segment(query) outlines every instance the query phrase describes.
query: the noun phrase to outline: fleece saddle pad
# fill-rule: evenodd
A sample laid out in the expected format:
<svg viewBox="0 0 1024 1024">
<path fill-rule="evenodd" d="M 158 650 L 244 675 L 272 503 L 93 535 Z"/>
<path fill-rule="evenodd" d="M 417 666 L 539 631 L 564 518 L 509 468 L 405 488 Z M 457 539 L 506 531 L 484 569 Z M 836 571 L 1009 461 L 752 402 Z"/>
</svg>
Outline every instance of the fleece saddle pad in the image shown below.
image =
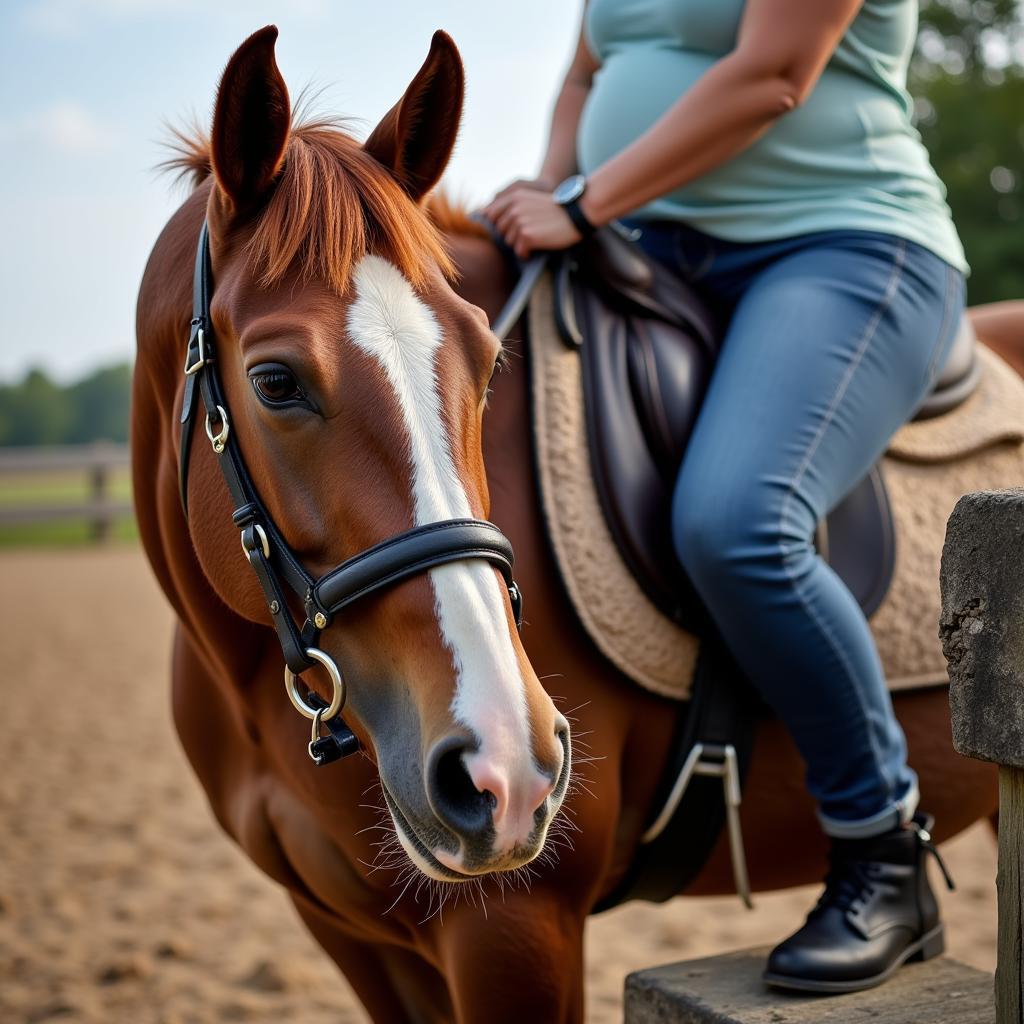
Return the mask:
<svg viewBox="0 0 1024 1024">
<path fill-rule="evenodd" d="M 533 292 L 528 309 L 528 361 L 531 377 L 533 430 L 540 489 L 547 528 L 561 577 L 579 618 L 595 645 L 618 669 L 642 687 L 665 697 L 684 700 L 689 696 L 700 639 L 663 614 L 647 597 L 622 559 L 605 520 L 590 468 L 580 355 L 562 342 L 553 314 L 552 280 L 545 274 Z M 905 424 L 892 439 L 881 466 L 896 524 L 895 572 L 885 598 L 869 619 L 890 689 L 900 690 L 948 682 L 938 632 L 940 613 L 939 567 L 946 523 L 957 499 L 966 492 L 1020 486 L 1024 481 L 1024 381 L 995 353 L 979 344 L 982 377 L 971 396 L 953 410 L 935 418 Z"/>
</svg>

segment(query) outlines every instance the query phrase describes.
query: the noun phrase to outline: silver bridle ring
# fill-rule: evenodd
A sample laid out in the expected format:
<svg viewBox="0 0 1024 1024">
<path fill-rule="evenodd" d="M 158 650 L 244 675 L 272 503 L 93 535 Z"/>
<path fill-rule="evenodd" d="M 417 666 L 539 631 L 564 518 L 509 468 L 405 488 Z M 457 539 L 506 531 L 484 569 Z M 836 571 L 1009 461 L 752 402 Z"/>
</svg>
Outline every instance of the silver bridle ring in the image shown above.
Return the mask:
<svg viewBox="0 0 1024 1024">
<path fill-rule="evenodd" d="M 205 430 L 215 452 L 219 454 L 223 452 L 230 432 L 230 426 L 226 411 L 223 406 L 217 404 L 216 410 L 221 422 L 220 430 L 214 435 L 211 425 L 211 418 L 208 412 L 205 419 Z"/>
<path fill-rule="evenodd" d="M 325 668 L 331 680 L 332 686 L 332 700 L 326 709 L 319 710 L 309 705 L 299 692 L 297 684 L 299 678 L 286 666 L 284 672 L 285 688 L 292 705 L 306 718 L 314 720 L 319 716 L 320 721 L 328 721 L 340 712 L 345 705 L 347 692 L 345 683 L 340 671 L 332 658 L 320 649 L 309 646 L 305 651 L 305 655 Z"/>
</svg>

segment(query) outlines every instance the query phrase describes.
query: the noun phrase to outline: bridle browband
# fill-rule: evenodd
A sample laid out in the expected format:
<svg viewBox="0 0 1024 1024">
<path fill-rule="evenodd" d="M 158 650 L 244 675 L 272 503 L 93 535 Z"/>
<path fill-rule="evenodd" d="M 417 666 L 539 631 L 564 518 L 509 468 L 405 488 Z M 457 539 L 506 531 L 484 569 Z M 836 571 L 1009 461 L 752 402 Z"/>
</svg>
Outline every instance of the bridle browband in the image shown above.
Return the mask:
<svg viewBox="0 0 1024 1024">
<path fill-rule="evenodd" d="M 198 407 L 197 388 L 205 411 L 205 429 L 235 506 L 231 519 L 241 532 L 241 546 L 261 585 L 284 656 L 286 689 L 295 708 L 313 721 L 309 752 L 316 764 L 324 764 L 356 751 L 358 742 L 339 714 L 345 702 L 345 683 L 334 661 L 317 647 L 320 635 L 338 613 L 363 598 L 437 566 L 470 559 L 485 559 L 501 572 L 509 594 L 517 627 L 521 625 L 522 597 L 513 577 L 513 552 L 510 542 L 492 522 L 469 518 L 445 520 L 419 526 L 389 538 L 365 550 L 316 579 L 306 571 L 277 528 L 259 496 L 230 425 L 227 400 L 217 370 L 210 307 L 213 286 L 208 226 L 204 219 L 197 247 L 193 286 L 193 312 L 184 368 L 185 384 L 180 420 L 179 489 L 183 509 L 188 519 L 187 488 L 189 462 Z M 335 690 L 329 704 L 312 691 L 303 696 L 296 687 L 296 677 L 317 662 L 326 667 Z M 306 619 L 300 627 L 289 610 L 286 586 L 302 601 Z M 328 735 L 320 737 L 320 725 L 328 728 Z"/>
</svg>

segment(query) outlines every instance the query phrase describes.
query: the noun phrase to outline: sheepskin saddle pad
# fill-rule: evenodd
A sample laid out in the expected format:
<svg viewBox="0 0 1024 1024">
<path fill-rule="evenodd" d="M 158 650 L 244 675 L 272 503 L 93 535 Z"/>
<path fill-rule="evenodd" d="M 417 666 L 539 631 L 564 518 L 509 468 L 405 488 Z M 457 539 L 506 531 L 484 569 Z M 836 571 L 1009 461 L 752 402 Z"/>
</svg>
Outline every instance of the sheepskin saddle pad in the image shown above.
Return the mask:
<svg viewBox="0 0 1024 1024">
<path fill-rule="evenodd" d="M 527 345 L 536 464 L 546 525 L 563 584 L 588 635 L 605 657 L 637 685 L 662 696 L 685 701 L 689 694 L 701 638 L 660 609 L 646 594 L 621 556 L 604 515 L 591 468 L 580 350 L 564 343 L 554 312 L 554 290 L 551 276 L 546 272 L 533 291 L 527 312 Z M 894 436 L 877 468 L 887 492 L 895 531 L 894 567 L 887 591 L 868 616 L 891 690 L 944 684 L 948 681 L 938 633 L 940 610 L 939 565 L 947 520 L 957 499 L 965 492 L 1019 486 L 1024 479 L 1024 380 L 993 351 L 979 344 L 980 378 L 969 398 L 941 416 L 906 423 Z"/>
</svg>

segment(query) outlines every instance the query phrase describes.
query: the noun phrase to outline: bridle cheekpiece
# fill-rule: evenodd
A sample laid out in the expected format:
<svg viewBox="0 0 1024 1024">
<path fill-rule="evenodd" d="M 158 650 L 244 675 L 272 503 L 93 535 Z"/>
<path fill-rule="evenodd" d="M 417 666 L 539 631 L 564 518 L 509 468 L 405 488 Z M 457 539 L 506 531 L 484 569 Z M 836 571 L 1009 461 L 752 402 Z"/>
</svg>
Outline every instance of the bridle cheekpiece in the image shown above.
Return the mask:
<svg viewBox="0 0 1024 1024">
<path fill-rule="evenodd" d="M 228 404 L 217 370 L 210 306 L 213 285 L 208 226 L 204 220 L 198 241 L 193 284 L 193 311 L 184 367 L 185 385 L 180 419 L 179 490 L 186 521 L 188 470 L 199 397 L 205 410 L 205 430 L 232 498 L 234 525 L 240 530 L 242 548 L 259 581 L 282 648 L 287 693 L 296 710 L 312 721 L 309 755 L 318 766 L 356 752 L 360 743 L 340 715 L 346 701 L 346 684 L 335 660 L 319 648 L 319 637 L 341 611 L 365 597 L 443 564 L 474 559 L 486 560 L 501 572 L 508 590 L 517 627 L 521 625 L 522 597 L 513 577 L 513 552 L 510 542 L 492 522 L 472 518 L 450 519 L 422 525 L 391 537 L 359 553 L 317 578 L 310 576 L 286 542 L 262 502 L 242 456 L 236 434 L 231 431 Z M 315 663 L 325 668 L 333 683 L 330 703 L 311 690 L 302 695 L 297 678 Z M 302 603 L 306 618 L 300 627 L 288 607 L 286 586 Z"/>
</svg>

